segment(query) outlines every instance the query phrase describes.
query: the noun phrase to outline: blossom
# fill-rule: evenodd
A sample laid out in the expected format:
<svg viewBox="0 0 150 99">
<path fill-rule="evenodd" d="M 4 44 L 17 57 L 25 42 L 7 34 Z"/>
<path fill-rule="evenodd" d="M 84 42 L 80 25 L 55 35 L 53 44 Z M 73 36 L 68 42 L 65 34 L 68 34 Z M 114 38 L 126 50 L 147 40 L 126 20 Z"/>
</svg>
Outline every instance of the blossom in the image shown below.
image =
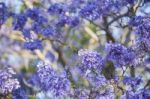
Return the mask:
<svg viewBox="0 0 150 99">
<path fill-rule="evenodd" d="M 8 13 L 7 8 L 5 4 L 0 2 L 0 26 L 5 22 L 8 16 Z"/>
<path fill-rule="evenodd" d="M 19 88 L 20 86 L 19 81 L 15 78 L 13 76 L 15 73 L 12 68 L 5 68 L 4 70 L 0 70 L 0 93 L 5 94 L 11 93 L 13 91 Z"/>
<path fill-rule="evenodd" d="M 148 18 L 143 19 L 143 22 L 140 23 L 142 24 L 140 24 L 135 28 L 135 32 L 137 37 L 136 39 L 137 47 L 139 51 L 146 51 L 144 52 L 150 51 L 150 30 L 149 32 L 150 24 L 150 19 Z"/>
<path fill-rule="evenodd" d="M 40 24 L 37 22 L 33 22 L 31 25 L 31 30 L 32 30 L 36 33 L 40 33 L 43 28 L 42 28 L 41 24 Z"/>
<path fill-rule="evenodd" d="M 142 99 L 141 93 L 137 92 L 130 91 L 126 91 L 124 94 L 124 95 L 121 96 L 120 99 Z"/>
<path fill-rule="evenodd" d="M 39 17 L 40 11 L 38 8 L 34 8 L 32 9 L 28 9 L 25 11 L 25 15 L 33 20 L 35 20 Z"/>
<path fill-rule="evenodd" d="M 15 16 L 14 14 L 13 23 L 14 30 L 22 30 L 24 27 L 26 23 L 27 19 L 27 17 L 23 14 L 16 14 Z"/>
<path fill-rule="evenodd" d="M 99 8 L 99 5 L 95 2 L 89 2 L 91 3 L 87 3 L 87 5 L 86 5 L 81 9 L 79 13 L 81 17 L 85 18 L 89 20 L 94 20 L 99 18 L 101 14 L 101 12 Z"/>
<path fill-rule="evenodd" d="M 89 71 L 90 72 L 94 71 L 97 72 L 101 72 L 103 67 L 104 67 L 104 60 L 100 54 L 101 53 L 95 52 L 97 51 L 85 50 L 80 50 L 78 53 L 78 54 L 81 59 L 81 66 L 80 64 L 79 68 L 81 71 L 81 72 L 85 74 Z"/>
<path fill-rule="evenodd" d="M 149 99 L 150 97 L 150 93 L 149 95 L 150 91 L 149 89 L 140 89 L 142 90 L 138 90 L 134 92 L 132 91 L 127 90 L 124 94 L 124 95 L 121 96 L 120 99 Z"/>
<path fill-rule="evenodd" d="M 60 28 L 64 26 L 68 23 L 69 16 L 67 16 L 63 14 L 61 14 L 58 18 L 57 23 L 56 21 L 56 26 L 60 27 Z"/>
<path fill-rule="evenodd" d="M 43 91 L 51 91 L 55 97 L 64 96 L 65 96 L 69 93 L 70 87 L 70 82 L 66 76 L 66 74 L 62 73 L 64 74 L 59 74 L 49 65 L 45 63 L 40 63 L 39 65 L 38 63 L 37 75 L 39 76 L 40 82 L 41 83 L 40 86 Z"/>
<path fill-rule="evenodd" d="M 80 22 L 80 21 L 79 17 L 75 16 L 71 17 L 70 16 L 68 24 L 72 27 L 78 26 Z"/>
<path fill-rule="evenodd" d="M 51 14 L 62 14 L 66 12 L 67 10 L 67 5 L 66 5 L 63 3 L 54 3 L 56 4 L 52 4 L 48 9 L 48 12 Z"/>
<path fill-rule="evenodd" d="M 120 44 L 107 44 L 106 46 L 107 58 L 108 60 L 113 62 L 116 67 L 118 67 L 128 65 L 133 65 L 134 64 L 134 60 L 136 55 L 134 51 L 135 50 L 130 49 L 132 48 L 127 48 L 124 46 Z"/>
<path fill-rule="evenodd" d="M 143 98 L 147 99 L 150 98 L 150 89 L 143 89 Z"/>
<path fill-rule="evenodd" d="M 39 88 L 41 83 L 40 84 L 40 79 L 38 75 L 36 74 L 38 73 L 33 73 L 35 74 L 32 74 L 30 78 L 29 78 L 27 82 L 31 85 L 36 87 Z"/>
<path fill-rule="evenodd" d="M 101 92 L 97 93 L 94 99 L 115 99 L 114 94 L 114 90 L 113 86 L 109 86 L 109 88 L 106 88 L 104 92 Z"/>
<path fill-rule="evenodd" d="M 79 66 L 80 73 L 89 81 L 91 85 L 97 87 L 97 88 L 101 87 L 101 86 L 106 84 L 107 83 L 106 79 L 102 74 L 101 76 L 101 72 L 104 66 L 104 60 L 101 56 L 100 53 L 96 52 L 97 51 L 85 50 L 80 50 L 78 53 L 78 54 L 81 59 L 81 64 Z"/>
<path fill-rule="evenodd" d="M 32 41 L 28 41 L 24 43 L 24 48 L 31 50 L 40 49 L 42 48 L 42 42 L 39 40 L 30 40 Z"/>
<path fill-rule="evenodd" d="M 41 34 L 45 36 L 46 37 L 54 36 L 56 33 L 56 29 L 53 27 L 49 27 L 51 26 L 44 28 L 43 28 L 41 32 Z"/>
<path fill-rule="evenodd" d="M 145 17 L 139 16 L 134 16 L 134 18 L 133 16 L 129 22 L 129 25 L 133 26 L 137 26 L 143 22 L 143 18 Z"/>
<path fill-rule="evenodd" d="M 25 39 L 26 38 L 31 38 L 31 36 L 30 29 L 23 29 L 22 33 Z"/>
<path fill-rule="evenodd" d="M 25 92 L 22 88 L 21 88 L 14 90 L 12 94 L 12 99 L 28 99 L 28 98 Z"/>
<path fill-rule="evenodd" d="M 89 99 L 90 91 L 90 90 L 82 88 L 77 88 L 79 89 L 75 89 L 74 92 L 74 97 L 78 99 Z"/>
<path fill-rule="evenodd" d="M 102 16 L 108 15 L 112 13 L 116 13 L 120 11 L 122 7 L 126 6 L 124 5 L 133 4 L 134 2 L 134 0 L 122 0 L 124 1 L 116 0 L 90 0 L 86 2 L 85 3 L 85 4 L 81 9 L 79 13 L 79 15 L 83 18 L 90 20 L 95 20 L 101 17 Z"/>
<path fill-rule="evenodd" d="M 102 86 L 107 84 L 107 80 L 103 75 L 91 73 L 88 73 L 86 77 L 87 79 L 93 87 L 98 88 Z"/>
<path fill-rule="evenodd" d="M 41 15 L 37 17 L 34 21 L 42 25 L 46 24 L 48 21 L 49 20 L 45 17 Z"/>
<path fill-rule="evenodd" d="M 142 82 L 142 80 L 140 76 L 138 77 L 131 77 L 125 76 L 123 82 L 124 84 L 129 85 L 136 87 L 138 85 Z"/>
</svg>

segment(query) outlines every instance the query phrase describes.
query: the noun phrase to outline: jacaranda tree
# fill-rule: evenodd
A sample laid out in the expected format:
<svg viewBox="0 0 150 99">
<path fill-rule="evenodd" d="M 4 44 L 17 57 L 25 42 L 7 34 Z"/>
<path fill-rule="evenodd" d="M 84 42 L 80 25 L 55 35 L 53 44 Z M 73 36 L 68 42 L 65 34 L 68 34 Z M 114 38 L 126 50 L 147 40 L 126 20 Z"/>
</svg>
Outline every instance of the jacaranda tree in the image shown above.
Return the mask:
<svg viewBox="0 0 150 99">
<path fill-rule="evenodd" d="M 0 0 L 0 99 L 150 99 L 150 0 Z"/>
</svg>

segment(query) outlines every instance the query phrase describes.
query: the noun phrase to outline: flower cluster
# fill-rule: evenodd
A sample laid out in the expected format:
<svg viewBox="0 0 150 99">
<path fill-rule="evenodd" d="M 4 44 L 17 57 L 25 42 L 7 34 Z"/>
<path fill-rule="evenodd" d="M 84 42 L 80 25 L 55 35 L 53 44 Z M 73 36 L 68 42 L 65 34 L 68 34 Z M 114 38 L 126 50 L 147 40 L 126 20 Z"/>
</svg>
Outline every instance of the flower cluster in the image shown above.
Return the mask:
<svg viewBox="0 0 150 99">
<path fill-rule="evenodd" d="M 129 91 L 128 91 L 123 95 L 119 98 L 121 99 L 148 99 L 150 96 L 149 91 L 150 93 L 150 90 L 148 89 L 143 89 L 145 90 L 141 90 L 137 92 Z"/>
<path fill-rule="evenodd" d="M 60 38 L 61 33 L 60 29 L 66 26 L 64 25 L 67 25 L 73 28 L 79 25 L 81 17 L 83 19 L 94 20 L 98 19 L 102 16 L 108 15 L 108 14 L 117 12 L 124 6 L 128 4 L 132 4 L 134 3 L 133 0 L 129 1 L 130 0 L 125 0 L 124 2 L 117 0 L 114 1 L 110 0 L 91 0 L 83 1 L 77 0 L 79 1 L 72 0 L 72 3 L 68 4 L 69 3 L 55 3 L 49 6 L 49 8 L 45 10 L 38 7 L 28 8 L 18 14 L 6 11 L 7 10 L 5 4 L 3 3 L 0 4 L 0 9 L 2 9 L 0 13 L 0 24 L 2 24 L 5 22 L 6 18 L 10 16 L 13 17 L 13 22 L 12 22 L 14 31 L 15 30 L 18 30 L 22 32 L 24 32 L 24 30 L 28 30 L 29 32 L 32 31 L 37 35 L 39 35 L 41 34 L 47 38 L 52 37 L 56 39 Z M 38 44 L 36 44 L 37 46 L 33 43 L 30 43 L 30 46 L 35 46 L 32 50 L 39 48 Z M 57 17 L 53 20 L 48 17 Z M 35 40 L 35 37 L 34 39 L 31 35 L 30 40 Z M 29 35 L 23 35 L 26 36 L 24 37 L 29 39 L 28 36 Z M 73 6 L 79 6 L 79 9 L 75 7 Z M 29 27 L 28 24 L 31 23 L 31 24 Z M 58 28 L 53 28 L 53 27 L 57 27 Z M 35 43 L 39 43 L 40 42 L 35 42 Z M 30 18 L 31 22 L 29 20 Z M 31 49 L 28 47 L 27 47 L 27 48 Z"/>
<path fill-rule="evenodd" d="M 128 76 L 124 77 L 124 78 L 123 82 L 127 85 L 135 86 L 135 87 L 139 85 L 142 81 L 141 77 L 126 77 Z"/>
<path fill-rule="evenodd" d="M 65 96 L 69 93 L 70 87 L 70 82 L 67 78 L 65 73 L 64 75 L 64 73 L 60 75 L 53 69 L 52 68 L 51 66 L 45 63 L 40 63 L 39 65 L 38 63 L 37 76 L 39 77 L 40 81 L 40 88 L 45 91 L 51 91 L 54 95 L 54 96 L 58 97 L 61 96 Z"/>
<path fill-rule="evenodd" d="M 6 68 L 8 69 L 0 70 L 0 93 L 5 94 L 11 93 L 13 91 L 19 88 L 20 86 L 19 81 L 15 78 L 13 78 L 13 75 L 16 73 L 11 69 L 13 68 Z"/>
<path fill-rule="evenodd" d="M 102 74 L 101 76 L 101 72 L 104 66 L 104 60 L 100 54 L 98 52 L 89 50 L 80 50 L 78 53 L 78 54 L 81 59 L 81 63 L 79 67 L 80 72 L 88 79 L 86 80 L 89 80 L 92 85 L 96 87 L 99 87 L 106 84 L 107 83 L 106 79 Z"/>
<path fill-rule="evenodd" d="M 20 89 L 15 89 L 17 90 L 13 91 L 12 95 L 13 95 L 12 99 L 28 99 L 28 98 L 25 92 L 22 88 L 18 88 Z"/>
<path fill-rule="evenodd" d="M 8 16 L 7 8 L 4 3 L 1 3 L 0 1 L 0 26 L 5 22 Z"/>
<path fill-rule="evenodd" d="M 113 62 L 116 67 L 124 66 L 129 65 L 133 65 L 134 61 L 136 57 L 136 53 L 130 48 L 126 48 L 126 47 L 120 44 L 107 44 L 106 47 L 107 56 L 108 60 Z"/>
<path fill-rule="evenodd" d="M 139 23 L 142 23 L 140 24 L 134 29 L 136 29 L 135 33 L 136 31 L 137 39 L 136 41 L 138 49 L 141 51 L 149 52 L 150 50 L 150 30 L 149 32 L 150 24 L 150 19 L 148 18 L 144 18 L 140 20 L 143 20 Z"/>
<path fill-rule="evenodd" d="M 134 2 L 134 0 L 128 1 L 130 0 L 119 1 L 121 0 L 90 0 L 88 1 L 87 1 L 83 7 L 82 6 L 80 13 L 79 11 L 80 16 L 89 20 L 95 20 L 101 17 L 102 16 L 108 15 L 109 14 L 118 12 L 123 6 L 129 4 L 133 4 Z"/>
<path fill-rule="evenodd" d="M 105 99 L 114 99 L 115 98 L 114 95 L 114 88 L 112 86 L 108 86 L 110 87 L 108 88 L 103 92 L 100 92 L 99 95 L 98 93 L 94 99 L 100 99 L 98 98 Z"/>
<path fill-rule="evenodd" d="M 77 88 L 79 89 L 75 89 L 74 93 L 74 97 L 77 98 L 84 99 L 88 99 L 89 98 L 90 90 L 85 89 L 81 89 Z"/>
<path fill-rule="evenodd" d="M 32 40 L 24 43 L 24 48 L 26 49 L 33 50 L 38 49 L 42 49 L 42 42 L 39 40 Z"/>
<path fill-rule="evenodd" d="M 107 86 L 109 87 L 105 89 L 107 90 L 99 92 L 98 90 L 94 90 L 92 91 L 85 89 L 75 89 L 75 93 L 73 94 L 75 94 L 75 98 L 80 99 L 90 99 L 88 98 L 97 99 L 114 99 L 114 92 L 113 94 L 114 90 L 112 86 Z"/>
<path fill-rule="evenodd" d="M 79 57 L 81 57 L 81 69 L 83 73 L 86 73 L 88 70 L 91 71 L 89 70 L 97 72 L 101 72 L 102 69 L 104 65 L 104 60 L 101 55 L 97 52 L 96 51 L 84 50 L 80 50 L 78 53 Z"/>
</svg>

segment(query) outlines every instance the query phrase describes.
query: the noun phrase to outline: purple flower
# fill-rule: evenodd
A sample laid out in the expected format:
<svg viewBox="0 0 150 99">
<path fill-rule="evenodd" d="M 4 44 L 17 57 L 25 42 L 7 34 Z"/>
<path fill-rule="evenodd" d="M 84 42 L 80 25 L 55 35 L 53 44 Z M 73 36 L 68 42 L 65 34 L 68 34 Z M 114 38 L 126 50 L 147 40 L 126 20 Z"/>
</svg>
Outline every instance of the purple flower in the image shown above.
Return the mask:
<svg viewBox="0 0 150 99">
<path fill-rule="evenodd" d="M 79 25 L 80 21 L 78 17 L 76 16 L 72 16 L 74 17 L 69 17 L 68 22 L 69 26 L 74 27 L 78 25 Z"/>
<path fill-rule="evenodd" d="M 32 51 L 36 49 L 42 49 L 43 48 L 42 43 L 40 40 L 30 40 L 32 41 L 28 41 L 24 43 L 24 48 L 27 49 L 32 50 Z"/>
<path fill-rule="evenodd" d="M 36 22 L 42 25 L 46 24 L 48 21 L 48 19 L 43 16 L 39 16 L 35 19 L 35 23 Z"/>
<path fill-rule="evenodd" d="M 65 96 L 69 93 L 70 87 L 70 82 L 67 78 L 65 73 L 61 74 L 61 75 L 59 74 L 53 69 L 52 68 L 50 65 L 43 63 L 41 63 L 38 65 L 37 74 L 39 77 L 41 85 L 40 86 L 43 91 L 51 91 L 55 97 L 64 96 Z"/>
<path fill-rule="evenodd" d="M 108 60 L 113 62 L 116 67 L 118 67 L 128 65 L 133 65 L 136 54 L 135 53 L 131 48 L 127 48 L 124 46 L 120 44 L 107 44 L 106 46 L 107 58 Z"/>
<path fill-rule="evenodd" d="M 101 92 L 97 93 L 94 99 L 115 99 L 114 93 L 114 89 L 113 86 L 109 86 L 109 88 L 108 88 L 103 92 Z"/>
<path fill-rule="evenodd" d="M 89 20 L 95 20 L 99 18 L 100 18 L 101 12 L 99 8 L 99 7 L 98 3 L 94 2 L 89 2 L 91 3 L 87 3 L 87 5 L 86 5 L 81 9 L 79 13 L 81 17 L 82 17 Z"/>
<path fill-rule="evenodd" d="M 133 4 L 134 2 L 134 0 L 126 0 L 122 1 L 118 0 L 90 0 L 86 2 L 85 3 L 85 4 L 81 9 L 79 13 L 79 15 L 83 18 L 90 20 L 95 20 L 101 17 L 102 16 L 108 15 L 112 13 L 116 13 L 120 11 L 122 7 L 123 7 L 129 4 Z"/>
<path fill-rule="evenodd" d="M 66 5 L 62 3 L 54 3 L 56 4 L 52 4 L 48 9 L 48 12 L 51 14 L 64 14 L 67 10 L 67 5 Z"/>
<path fill-rule="evenodd" d="M 150 97 L 150 93 L 149 95 L 150 90 L 148 89 L 140 89 L 142 90 L 138 90 L 134 92 L 132 91 L 127 90 L 120 98 L 121 99 L 149 99 Z"/>
<path fill-rule="evenodd" d="M 74 92 L 74 97 L 78 99 L 89 99 L 90 91 L 91 90 L 85 89 L 77 88 L 79 89 L 75 89 Z"/>
<path fill-rule="evenodd" d="M 36 33 L 40 33 L 42 29 L 41 23 L 40 25 L 38 22 L 33 22 L 31 26 L 31 29 Z"/>
<path fill-rule="evenodd" d="M 15 89 L 17 90 L 13 91 L 12 95 L 12 99 L 28 99 L 28 98 L 25 92 L 22 88 L 18 88 L 20 89 Z"/>
<path fill-rule="evenodd" d="M 36 72 L 35 74 L 34 74 L 29 78 L 28 83 L 33 86 L 35 86 L 39 88 L 40 88 L 40 83 L 41 85 L 40 80 L 40 79 L 38 75 L 37 74 Z"/>
<path fill-rule="evenodd" d="M 79 56 L 81 60 L 81 65 L 79 66 L 79 70 L 80 69 L 82 73 L 87 74 L 85 73 L 94 71 L 98 73 L 99 72 L 100 73 L 101 72 L 103 67 L 104 67 L 104 61 L 101 55 L 99 55 L 101 54 L 95 51 L 87 50 L 80 50 L 78 53 Z"/>
<path fill-rule="evenodd" d="M 106 84 L 107 82 L 105 77 L 101 75 L 102 68 L 104 67 L 104 61 L 100 54 L 99 53 L 95 51 L 85 50 L 80 50 L 78 53 L 79 56 L 81 60 L 81 64 L 79 66 L 79 70 L 82 75 L 89 81 L 91 85 L 96 87 L 99 88 L 101 86 Z"/>
<path fill-rule="evenodd" d="M 137 26 L 143 22 L 143 18 L 145 17 L 139 16 L 135 16 L 132 18 L 131 19 L 129 22 L 129 25 L 133 26 Z"/>
<path fill-rule="evenodd" d="M 52 69 L 50 65 L 42 63 L 41 63 L 36 67 L 38 67 L 37 70 L 37 74 L 40 80 L 42 90 L 47 91 L 52 89 L 54 85 L 53 81 L 56 79 L 57 79 L 57 77 L 56 72 Z"/>
<path fill-rule="evenodd" d="M 99 75 L 92 73 L 88 73 L 86 77 L 87 79 L 90 83 L 90 84 L 96 88 L 98 88 L 107 84 L 107 80 L 106 79 L 103 75 Z"/>
<path fill-rule="evenodd" d="M 20 86 L 19 81 L 17 79 L 13 78 L 13 75 L 16 73 L 11 69 L 13 68 L 6 68 L 2 70 L 0 70 L 0 93 L 5 94 L 11 93 L 13 91 L 19 88 Z"/>
<path fill-rule="evenodd" d="M 56 21 L 56 25 L 57 27 L 61 27 L 66 26 L 64 25 L 68 23 L 69 16 L 67 16 L 63 14 L 62 13 L 59 17 L 57 23 Z"/>
<path fill-rule="evenodd" d="M 28 18 L 29 16 L 32 20 L 36 20 L 39 16 L 40 12 L 39 8 L 35 8 L 31 9 L 27 9 L 25 13 Z"/>
<path fill-rule="evenodd" d="M 7 8 L 4 3 L 0 2 L 0 26 L 5 22 L 8 16 Z"/>
<path fill-rule="evenodd" d="M 131 77 L 125 76 L 123 82 L 124 84 L 129 85 L 136 87 L 138 86 L 136 85 L 138 85 L 142 82 L 142 78 L 140 77 Z"/>
<path fill-rule="evenodd" d="M 150 1 L 150 0 L 144 0 L 144 3 L 149 3 Z"/>
<path fill-rule="evenodd" d="M 43 28 L 41 32 L 41 34 L 45 36 L 46 37 L 50 37 L 51 35 L 51 37 L 55 35 L 56 33 L 56 29 L 53 27 L 49 27 L 51 26 L 44 28 Z"/>
<path fill-rule="evenodd" d="M 144 20 L 143 18 L 143 22 L 135 28 L 135 32 L 137 36 L 136 42 L 137 44 L 137 49 L 139 49 L 139 51 L 146 51 L 144 52 L 150 51 L 150 29 L 149 31 L 150 27 L 150 19 L 149 18 L 145 18 Z"/>
<path fill-rule="evenodd" d="M 134 4 L 134 0 L 125 0 L 126 2 L 130 4 Z"/>
<path fill-rule="evenodd" d="M 50 51 L 48 51 L 45 57 L 51 61 L 52 62 L 54 62 L 55 58 L 56 58 L 54 54 L 55 53 L 53 53 Z"/>
<path fill-rule="evenodd" d="M 26 38 L 31 38 L 31 36 L 30 29 L 23 29 L 22 33 L 25 39 Z"/>
<path fill-rule="evenodd" d="M 60 76 L 56 78 L 58 79 L 55 79 L 54 83 L 55 83 L 53 87 L 53 92 L 56 97 L 59 96 L 65 96 L 69 93 L 70 87 L 70 81 L 65 77 L 68 75 L 60 75 Z"/>
<path fill-rule="evenodd" d="M 150 89 L 144 89 L 143 92 L 143 98 L 145 99 L 149 99 L 150 97 Z"/>
<path fill-rule="evenodd" d="M 121 96 L 120 99 L 142 99 L 142 96 L 141 98 L 140 93 L 135 92 L 131 91 L 127 91 L 124 93 L 125 94 Z"/>
<path fill-rule="evenodd" d="M 14 14 L 13 22 L 13 26 L 15 30 L 22 30 L 24 27 L 26 23 L 27 19 L 27 17 L 23 14 L 16 14 L 15 16 Z"/>
</svg>

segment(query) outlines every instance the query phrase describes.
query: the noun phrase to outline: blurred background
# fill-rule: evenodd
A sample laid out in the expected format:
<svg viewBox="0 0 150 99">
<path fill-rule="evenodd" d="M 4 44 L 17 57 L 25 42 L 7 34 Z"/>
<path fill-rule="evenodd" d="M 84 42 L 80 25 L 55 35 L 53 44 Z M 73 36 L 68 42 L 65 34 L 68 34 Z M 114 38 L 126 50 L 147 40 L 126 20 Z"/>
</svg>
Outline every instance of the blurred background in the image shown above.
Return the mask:
<svg viewBox="0 0 150 99">
<path fill-rule="evenodd" d="M 50 38 L 46 39 L 42 42 L 43 46 L 43 50 L 37 50 L 31 51 L 23 48 L 23 45 L 26 40 L 21 32 L 17 30 L 13 30 L 12 24 L 13 20 L 11 17 L 7 19 L 5 23 L 1 25 L 0 32 L 0 68 L 2 68 L 6 66 L 10 66 L 14 68 L 17 73 L 21 77 L 21 82 L 26 82 L 34 72 L 36 66 L 39 61 L 43 61 L 47 62 L 53 66 L 55 68 L 61 71 L 65 68 L 71 68 L 74 79 L 78 80 L 80 79 L 77 73 L 76 69 L 76 65 L 77 65 L 79 61 L 78 56 L 78 50 L 83 49 L 88 49 L 95 50 L 101 53 L 105 56 L 105 51 L 104 53 L 105 45 L 105 44 L 109 42 L 109 40 L 107 39 L 115 40 L 115 42 L 120 42 L 126 46 L 130 46 L 134 44 L 135 36 L 134 32 L 132 31 L 128 25 L 129 22 L 131 18 L 130 16 L 125 16 L 121 18 L 112 23 L 107 30 L 103 29 L 104 25 L 106 25 L 105 20 L 101 18 L 92 22 L 91 22 L 87 20 L 81 20 L 83 19 L 79 20 L 82 21 L 79 25 L 73 28 L 70 28 L 70 27 L 66 25 L 62 30 L 58 37 L 53 37 L 58 39 L 52 39 Z M 17 13 L 21 13 L 27 8 L 32 8 L 36 6 L 41 8 L 41 9 L 45 11 L 51 4 L 60 2 L 64 2 L 70 4 L 70 0 L 0 0 L 0 2 L 4 2 L 8 8 L 9 11 Z M 150 54 L 145 57 L 146 68 L 143 68 L 142 65 L 136 68 L 136 71 L 137 75 L 143 75 L 145 80 L 149 80 L 150 78 Z M 140 16 L 138 15 L 150 17 L 150 3 L 148 2 L 143 5 L 143 6 L 138 8 L 135 14 L 135 15 Z M 119 11 L 116 15 L 108 16 L 107 21 L 110 22 L 118 15 L 126 13 L 128 11 L 128 7 L 123 7 L 120 12 Z M 37 38 L 37 34 L 36 36 L 35 33 L 32 33 L 32 38 Z M 109 32 L 112 36 L 111 37 L 105 32 Z M 30 22 L 26 26 L 26 27 L 30 27 Z M 46 16 L 46 18 L 48 14 L 42 13 Z M 117 73 L 121 73 L 120 69 Z M 52 26 L 54 24 L 48 23 Z M 51 16 L 48 16 L 50 18 L 51 20 Z M 129 71 L 127 71 L 128 75 Z"/>
</svg>

